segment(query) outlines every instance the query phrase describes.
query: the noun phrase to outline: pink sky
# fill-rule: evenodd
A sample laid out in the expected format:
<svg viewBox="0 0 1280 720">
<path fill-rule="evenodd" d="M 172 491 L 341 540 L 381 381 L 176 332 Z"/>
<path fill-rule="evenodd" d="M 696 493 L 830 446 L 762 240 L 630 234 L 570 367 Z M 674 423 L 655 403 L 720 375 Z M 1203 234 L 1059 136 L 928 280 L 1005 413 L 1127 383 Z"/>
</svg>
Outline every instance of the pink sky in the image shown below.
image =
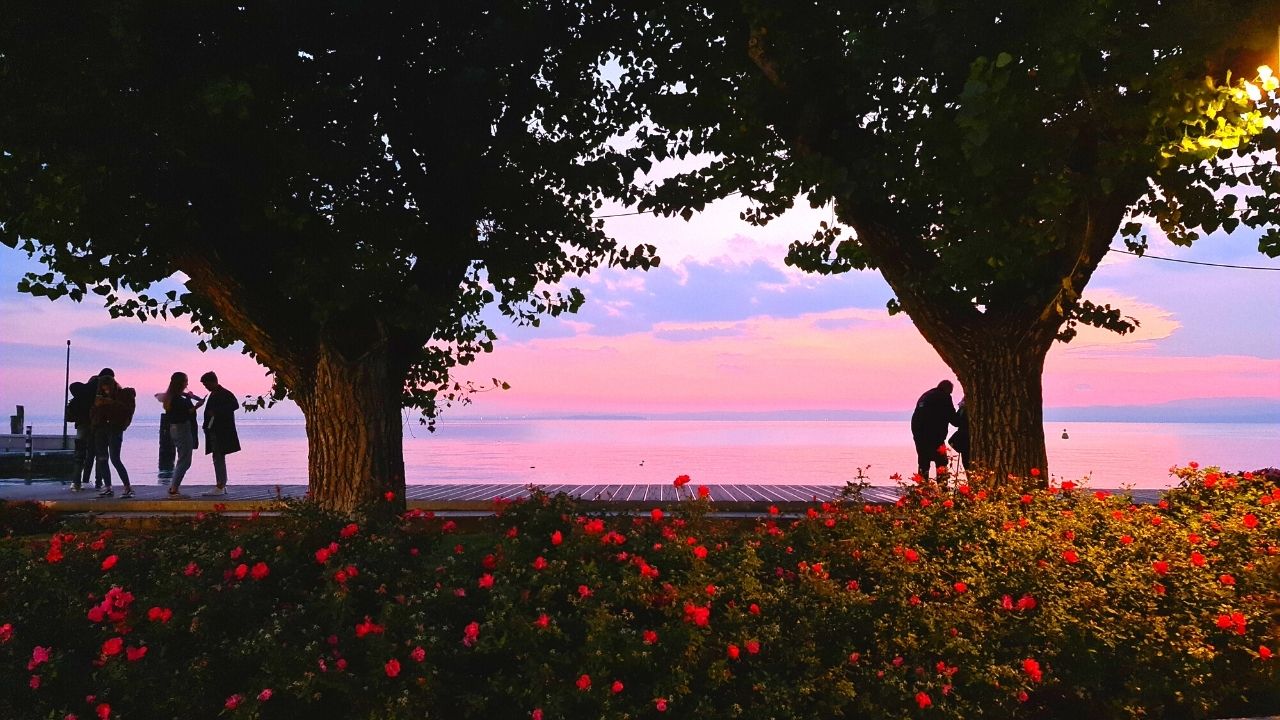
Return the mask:
<svg viewBox="0 0 1280 720">
<path fill-rule="evenodd" d="M 738 221 L 739 206 L 725 200 L 687 223 L 644 216 L 613 219 L 608 226 L 624 243 L 654 242 L 663 256 L 662 267 L 649 273 L 602 271 L 579 282 L 589 301 L 580 315 L 547 320 L 540 329 L 515 329 L 499 320 L 497 351 L 458 373 L 459 379 L 505 379 L 513 389 L 480 395 L 465 415 L 560 413 L 655 413 L 697 411 L 843 410 L 907 411 L 920 392 L 951 374 L 905 316 L 888 317 L 883 305 L 893 294 L 873 271 L 823 278 L 787 269 L 782 261 L 789 240 L 809 233 L 830 211 L 800 209 L 761 229 Z M 1051 350 L 1044 378 L 1046 406 L 1144 405 L 1191 398 L 1280 398 L 1280 273 L 1197 267 L 1113 254 L 1096 274 L 1085 297 L 1113 304 L 1142 321 L 1140 331 L 1125 338 L 1087 328 L 1076 341 Z M 0 247 L 0 406 L 27 405 L 29 414 L 56 414 L 61 406 L 65 340 L 73 339 L 72 380 L 83 379 L 105 365 L 113 367 L 121 381 L 148 393 L 162 390 L 171 371 L 182 370 L 194 377 L 213 369 L 234 392 L 253 395 L 269 389 L 263 369 L 234 349 L 200 353 L 185 323 L 112 320 L 92 300 L 80 305 L 19 295 L 12 287 L 23 271 L 36 268 L 21 253 Z M 1280 268 L 1256 251 L 1256 236 L 1212 234 L 1191 248 L 1177 248 L 1156 237 L 1150 254 L 1187 259 Z"/>
</svg>

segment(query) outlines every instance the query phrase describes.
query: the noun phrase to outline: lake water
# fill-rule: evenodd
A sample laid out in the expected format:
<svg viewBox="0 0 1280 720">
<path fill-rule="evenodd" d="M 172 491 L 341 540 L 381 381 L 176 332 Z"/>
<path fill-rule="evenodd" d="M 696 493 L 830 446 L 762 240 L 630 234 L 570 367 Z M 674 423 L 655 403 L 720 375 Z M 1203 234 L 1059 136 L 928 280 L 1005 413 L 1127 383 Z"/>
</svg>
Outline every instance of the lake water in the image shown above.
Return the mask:
<svg viewBox="0 0 1280 720">
<path fill-rule="evenodd" d="M 434 435 L 417 425 L 406 426 L 404 449 L 407 481 L 411 484 L 466 483 L 667 483 L 680 474 L 689 474 L 696 483 L 841 484 L 861 474 L 874 484 L 892 484 L 891 474 L 914 472 L 915 458 L 907 421 L 524 420 L 444 420 Z M 1068 422 L 1069 439 L 1061 439 L 1063 423 L 1045 427 L 1052 475 L 1076 481 L 1091 475 L 1094 487 L 1164 487 L 1174 484 L 1168 473 L 1170 466 L 1194 461 L 1235 471 L 1280 465 L 1280 424 L 1160 424 Z M 232 484 L 306 483 L 306 439 L 301 420 L 244 419 L 238 422 L 244 450 L 227 459 Z M 154 482 L 158 444 L 158 424 L 135 421 L 125 436 L 123 458 L 134 482 Z M 212 468 L 201 447 L 186 482 L 212 485 Z M 37 433 L 61 432 L 60 424 L 35 428 Z"/>
</svg>

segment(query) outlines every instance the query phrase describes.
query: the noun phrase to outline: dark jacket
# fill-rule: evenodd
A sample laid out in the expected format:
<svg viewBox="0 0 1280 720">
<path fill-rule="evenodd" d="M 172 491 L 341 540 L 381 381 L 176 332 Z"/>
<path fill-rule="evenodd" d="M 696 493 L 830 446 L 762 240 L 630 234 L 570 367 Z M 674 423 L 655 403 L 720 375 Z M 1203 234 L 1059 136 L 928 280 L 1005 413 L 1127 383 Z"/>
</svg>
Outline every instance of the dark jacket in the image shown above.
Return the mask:
<svg viewBox="0 0 1280 720">
<path fill-rule="evenodd" d="M 241 450 L 233 414 L 240 405 L 234 394 L 221 386 L 209 393 L 206 403 L 203 426 L 205 433 L 205 454 L 215 453 L 230 454 Z"/>
<path fill-rule="evenodd" d="M 90 413 L 91 419 L 91 426 L 94 431 L 103 430 L 118 432 L 123 432 L 131 423 L 136 407 L 136 391 L 132 388 L 120 388 L 113 393 L 100 392 L 95 399 Z"/>
<path fill-rule="evenodd" d="M 950 437 L 950 443 L 953 448 L 963 456 L 967 456 L 970 449 L 970 441 L 966 406 L 963 400 L 957 407 L 953 424 L 958 428 Z"/>
<path fill-rule="evenodd" d="M 91 413 L 98 390 L 98 377 L 94 376 L 84 383 L 71 383 L 69 387 L 71 397 L 64 416 L 67 421 L 75 423 L 76 427 L 89 428 L 91 423 Z"/>
<path fill-rule="evenodd" d="M 955 420 L 955 409 L 952 403 L 950 392 L 942 388 L 936 387 L 925 392 L 918 400 L 911 418 L 911 427 L 914 440 L 918 443 L 926 443 L 935 447 L 945 443 L 948 427 Z"/>
</svg>

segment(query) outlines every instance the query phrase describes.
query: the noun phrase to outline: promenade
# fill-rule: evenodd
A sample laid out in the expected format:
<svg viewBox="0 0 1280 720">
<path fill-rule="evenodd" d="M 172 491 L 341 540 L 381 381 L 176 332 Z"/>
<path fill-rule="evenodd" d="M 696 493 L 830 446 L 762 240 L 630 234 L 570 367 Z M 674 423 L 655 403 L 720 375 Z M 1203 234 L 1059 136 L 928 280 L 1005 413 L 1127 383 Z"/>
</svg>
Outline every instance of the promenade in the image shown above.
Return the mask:
<svg viewBox="0 0 1280 720">
<path fill-rule="evenodd" d="M 68 485 L 47 481 L 24 484 L 20 481 L 0 482 L 0 500 L 40 502 L 59 512 L 84 513 L 180 513 L 210 511 L 216 505 L 229 512 L 276 511 L 283 500 L 305 498 L 307 485 L 230 485 L 226 496 L 204 497 L 200 494 L 213 488 L 209 485 L 183 485 L 181 499 L 169 499 L 166 485 L 134 483 L 135 498 L 120 499 L 121 487 L 115 484 L 115 498 L 98 498 L 95 490 L 72 493 Z M 787 511 L 802 510 L 809 505 L 837 499 L 844 487 L 829 485 L 716 484 L 707 486 L 715 510 L 752 513 L 767 512 L 771 505 Z M 496 499 L 515 500 L 529 496 L 529 486 L 513 484 L 438 484 L 406 486 L 408 508 L 436 511 L 491 511 Z M 579 499 L 603 505 L 606 509 L 637 510 L 670 505 L 697 495 L 692 485 L 678 490 L 671 483 L 647 484 L 544 485 L 540 488 L 550 494 L 563 493 Z M 863 500 L 875 503 L 892 503 L 901 496 L 898 486 L 874 486 L 863 489 Z M 1137 504 L 1157 502 L 1161 489 L 1127 490 Z M 1111 494 L 1127 491 L 1108 489 Z"/>
</svg>

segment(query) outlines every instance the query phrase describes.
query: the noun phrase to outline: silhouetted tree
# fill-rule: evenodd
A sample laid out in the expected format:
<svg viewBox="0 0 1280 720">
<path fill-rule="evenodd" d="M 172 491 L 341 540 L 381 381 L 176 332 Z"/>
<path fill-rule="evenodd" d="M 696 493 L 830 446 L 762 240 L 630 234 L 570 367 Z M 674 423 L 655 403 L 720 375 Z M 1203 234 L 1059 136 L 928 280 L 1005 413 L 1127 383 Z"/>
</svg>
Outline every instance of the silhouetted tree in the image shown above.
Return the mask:
<svg viewBox="0 0 1280 720">
<path fill-rule="evenodd" d="M 1070 340 L 1079 322 L 1125 333 L 1138 321 L 1084 299 L 1084 288 L 1118 232 L 1139 253 L 1148 241 L 1135 217 L 1149 216 L 1178 244 L 1189 244 L 1201 233 L 1245 227 L 1265 230 L 1259 248 L 1273 257 L 1280 253 L 1276 80 L 1257 68 L 1275 55 L 1280 6 L 1268 0 L 1219 3 L 1185 0 L 1023 2 L 931 0 L 819 2 L 725 0 L 720 2 L 669 2 L 648 14 L 643 49 L 630 56 L 627 78 L 642 84 L 652 115 L 640 136 L 657 153 L 708 154 L 706 167 L 664 181 L 652 207 L 687 216 L 710 200 L 739 192 L 757 202 L 745 219 L 766 223 L 803 195 L 815 208 L 833 202 L 839 226 L 826 226 L 792 245 L 787 262 L 818 274 L 877 268 L 896 292 L 888 311 L 905 312 L 962 382 L 969 412 L 973 462 L 1000 477 L 1046 468 L 1041 381 L 1044 357 L 1055 340 Z"/>
<path fill-rule="evenodd" d="M 642 268 L 656 263 L 652 246 L 619 248 L 590 215 L 606 198 L 633 201 L 630 180 L 642 162 L 637 150 L 617 149 L 611 140 L 638 118 L 628 99 L 598 71 L 634 21 L 583 1 L 430 3 L 251 0 L 241 3 L 113 0 L 103 3 L 14 0 L 0 17 L 0 241 L 36 256 L 50 271 L 23 279 L 22 291 L 51 298 L 102 295 L 112 316 L 189 316 L 203 349 L 240 343 L 274 374 L 276 396 L 294 399 L 306 417 L 311 492 L 324 506 L 348 511 L 391 490 L 403 501 L 402 406 L 434 410 L 464 390 L 448 373 L 491 347 L 495 336 L 478 315 L 490 302 L 521 324 L 578 308 L 584 296 L 556 283 L 605 263 Z M 177 273 L 187 292 L 148 296 L 146 288 Z"/>
</svg>

